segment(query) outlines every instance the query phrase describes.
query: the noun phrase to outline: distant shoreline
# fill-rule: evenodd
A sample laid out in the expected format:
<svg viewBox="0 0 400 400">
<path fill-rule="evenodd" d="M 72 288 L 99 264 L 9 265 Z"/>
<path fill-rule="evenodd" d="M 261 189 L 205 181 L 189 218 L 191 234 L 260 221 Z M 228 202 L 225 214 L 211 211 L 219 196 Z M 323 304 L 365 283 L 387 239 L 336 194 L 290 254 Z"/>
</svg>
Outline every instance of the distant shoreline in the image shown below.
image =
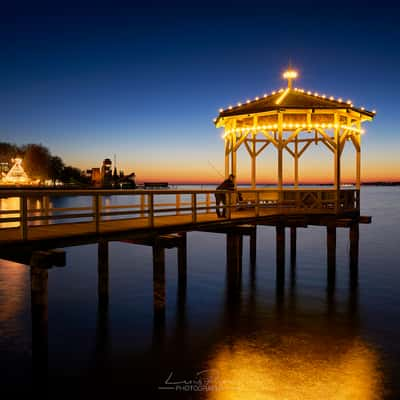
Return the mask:
<svg viewBox="0 0 400 400">
<path fill-rule="evenodd" d="M 29 190 L 51 190 L 55 189 L 68 191 L 69 190 L 91 190 L 102 189 L 102 188 L 87 186 L 83 187 L 75 186 L 59 186 L 55 187 L 49 186 L 40 186 L 22 185 L 18 186 L 4 185 L 0 185 L 0 190 Z M 400 186 L 400 181 L 396 182 L 381 182 L 366 182 L 361 184 L 361 186 L 378 186 L 387 187 Z M 218 183 L 212 182 L 204 183 L 169 183 L 170 188 L 175 188 L 178 186 L 209 186 L 218 185 Z M 332 187 L 332 184 L 316 183 L 304 183 L 299 185 L 299 187 L 321 186 L 325 186 Z M 271 186 L 276 187 L 277 185 L 273 183 L 261 183 L 257 186 Z M 244 184 L 239 184 L 239 186 L 250 186 L 250 183 L 242 183 Z M 108 188 L 104 190 L 119 190 L 119 188 Z M 284 187 L 293 187 L 293 184 L 285 184 Z M 354 188 L 353 184 L 348 184 L 349 186 Z"/>
</svg>

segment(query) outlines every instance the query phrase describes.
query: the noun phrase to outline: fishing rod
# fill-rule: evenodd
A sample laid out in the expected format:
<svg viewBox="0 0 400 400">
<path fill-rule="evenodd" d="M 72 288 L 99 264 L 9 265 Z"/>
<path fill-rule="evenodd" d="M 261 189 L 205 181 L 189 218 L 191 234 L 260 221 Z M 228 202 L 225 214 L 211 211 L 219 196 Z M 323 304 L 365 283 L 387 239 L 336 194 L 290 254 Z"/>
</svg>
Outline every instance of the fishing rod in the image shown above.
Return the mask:
<svg viewBox="0 0 400 400">
<path fill-rule="evenodd" d="M 208 160 L 209 165 L 216 171 L 221 178 L 225 178 L 226 177 L 222 174 L 220 172 L 211 162 L 212 161 Z"/>
</svg>

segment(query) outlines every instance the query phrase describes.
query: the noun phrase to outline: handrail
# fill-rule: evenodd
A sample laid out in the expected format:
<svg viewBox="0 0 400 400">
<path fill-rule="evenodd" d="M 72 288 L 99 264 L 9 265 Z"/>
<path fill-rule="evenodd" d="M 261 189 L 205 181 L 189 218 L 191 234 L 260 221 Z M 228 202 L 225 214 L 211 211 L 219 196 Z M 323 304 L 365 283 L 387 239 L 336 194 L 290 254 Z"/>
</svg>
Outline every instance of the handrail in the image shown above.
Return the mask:
<svg viewBox="0 0 400 400">
<path fill-rule="evenodd" d="M 30 197 L 52 196 L 56 197 L 75 196 L 84 196 L 98 194 L 102 196 L 119 196 L 138 195 L 142 194 L 146 195 L 150 194 L 159 195 L 195 194 L 213 194 L 217 191 L 214 189 L 175 189 L 161 190 L 157 189 L 153 190 L 133 189 L 42 189 L 38 190 L 32 189 L 6 189 L 0 188 L 0 198 L 7 197 L 19 197 L 22 195 L 26 195 Z M 241 192 L 246 191 L 246 192 L 279 191 L 294 191 L 292 192 L 313 190 L 326 191 L 331 191 L 336 190 L 332 187 L 302 187 L 298 188 L 290 187 L 284 187 L 282 188 L 276 187 L 256 188 L 257 189 L 239 187 L 237 191 Z M 357 190 L 356 188 L 341 187 L 340 192 Z M 225 192 L 220 190 L 219 190 L 219 192 Z"/>
<path fill-rule="evenodd" d="M 106 190 L 102 189 L 92 190 L 44 190 L 37 191 L 33 190 L 9 191 L 0 190 L 0 198 L 7 197 L 5 194 L 13 194 L 8 197 L 19 198 L 20 209 L 14 210 L 0 210 L 0 224 L 19 223 L 22 240 L 29 238 L 30 221 L 44 225 L 64 220 L 79 222 L 83 219 L 88 219 L 94 222 L 95 231 L 100 232 L 102 223 L 118 220 L 129 220 L 146 219 L 149 227 L 153 228 L 157 223 L 158 218 L 164 216 L 176 216 L 186 221 L 189 217 L 192 224 L 197 223 L 199 216 L 216 210 L 214 195 L 217 190 Z M 348 188 L 338 191 L 334 189 L 320 188 L 283 189 L 265 188 L 256 189 L 246 188 L 241 188 L 236 191 L 217 191 L 226 195 L 227 204 L 220 208 L 225 208 L 228 219 L 241 217 L 233 211 L 240 209 L 252 210 L 254 217 L 262 216 L 265 209 L 269 209 L 303 211 L 339 212 L 343 210 L 359 210 L 359 190 L 354 188 Z M 80 196 L 92 199 L 92 204 L 88 205 L 56 208 L 49 201 L 49 197 L 75 197 Z M 127 204 L 104 204 L 104 196 L 110 196 L 120 197 L 128 195 Z M 38 208 L 32 207 L 29 198 L 41 198 Z M 240 193 L 243 200 L 238 199 Z M 336 198 L 338 192 L 341 198 Z"/>
</svg>

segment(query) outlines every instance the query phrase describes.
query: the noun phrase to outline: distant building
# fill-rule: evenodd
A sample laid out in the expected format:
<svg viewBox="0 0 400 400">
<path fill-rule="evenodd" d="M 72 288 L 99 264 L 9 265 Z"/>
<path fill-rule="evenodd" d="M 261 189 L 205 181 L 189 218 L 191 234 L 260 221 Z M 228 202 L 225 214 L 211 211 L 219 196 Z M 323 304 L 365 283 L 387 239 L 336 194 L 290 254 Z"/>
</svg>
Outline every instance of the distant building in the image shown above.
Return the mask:
<svg viewBox="0 0 400 400">
<path fill-rule="evenodd" d="M 110 159 L 109 158 L 105 158 L 107 159 L 104 159 L 101 169 L 101 181 L 103 186 L 112 186 L 112 163 Z"/>
<path fill-rule="evenodd" d="M 0 165 L 0 177 L 3 176 L 4 176 L 8 173 L 9 169 L 10 169 L 9 164 L 8 162 L 1 162 Z"/>
<path fill-rule="evenodd" d="M 134 172 L 130 174 L 125 176 L 121 176 L 119 180 L 119 185 L 122 190 L 122 188 L 129 189 L 134 189 L 137 187 L 136 182 L 136 176 Z"/>
<path fill-rule="evenodd" d="M 92 168 L 86 171 L 86 176 L 90 178 L 92 186 L 111 188 L 111 187 L 120 188 L 136 188 L 136 177 L 135 172 L 125 176 L 122 170 L 118 173 L 116 167 L 113 168 L 112 161 L 108 158 L 103 160 L 101 168 Z"/>
<path fill-rule="evenodd" d="M 92 168 L 91 171 L 91 177 L 90 175 L 92 185 L 96 186 L 100 186 L 102 182 L 102 180 L 100 168 Z"/>
</svg>

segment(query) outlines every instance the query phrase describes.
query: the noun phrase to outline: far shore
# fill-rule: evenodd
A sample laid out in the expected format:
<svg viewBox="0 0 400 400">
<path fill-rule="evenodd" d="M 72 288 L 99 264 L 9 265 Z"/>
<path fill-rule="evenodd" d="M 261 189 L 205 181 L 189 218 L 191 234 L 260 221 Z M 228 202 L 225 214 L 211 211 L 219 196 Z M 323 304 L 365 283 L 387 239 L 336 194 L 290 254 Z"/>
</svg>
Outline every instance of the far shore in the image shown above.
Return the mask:
<svg viewBox="0 0 400 400">
<path fill-rule="evenodd" d="M 81 186 L 76 185 L 54 186 L 26 185 L 13 186 L 11 185 L 0 185 L 0 190 L 8 191 L 13 190 L 51 190 L 55 189 L 60 190 L 97 190 L 101 189 L 112 190 L 122 190 L 117 187 L 113 188 L 107 187 Z M 360 185 L 363 186 L 386 186 L 384 187 L 400 186 L 400 181 L 392 182 L 381 182 L 365 182 Z M 218 183 L 213 182 L 211 183 L 171 183 L 169 187 L 176 189 L 177 186 L 209 186 L 218 185 Z M 304 183 L 299 185 L 299 187 L 320 186 L 327 186 L 332 187 L 332 184 L 320 183 Z M 272 186 L 276 187 L 277 185 L 273 183 L 262 183 L 258 185 L 259 188 L 265 186 Z M 250 186 L 250 184 L 243 183 L 239 183 L 238 186 Z M 344 183 L 343 186 L 353 187 L 355 184 L 350 184 Z M 293 187 L 293 184 L 284 184 L 284 187 Z"/>
</svg>

